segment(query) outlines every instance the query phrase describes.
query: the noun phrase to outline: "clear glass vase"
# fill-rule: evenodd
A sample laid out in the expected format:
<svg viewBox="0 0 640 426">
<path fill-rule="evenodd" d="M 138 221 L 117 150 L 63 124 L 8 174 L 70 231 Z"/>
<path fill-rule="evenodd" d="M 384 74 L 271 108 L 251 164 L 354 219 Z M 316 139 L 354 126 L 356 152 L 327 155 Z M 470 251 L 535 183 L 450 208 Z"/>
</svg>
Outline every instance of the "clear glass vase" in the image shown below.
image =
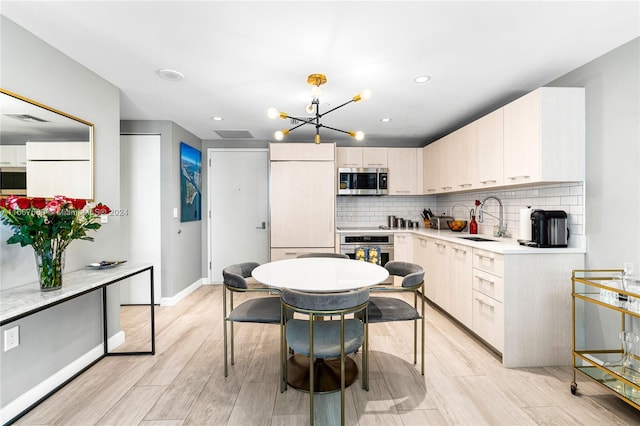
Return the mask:
<svg viewBox="0 0 640 426">
<path fill-rule="evenodd" d="M 64 270 L 65 256 L 64 250 L 56 250 L 49 247 L 41 250 L 34 250 L 35 258 L 41 291 L 50 291 L 60 289 L 62 285 L 62 275 Z"/>
</svg>

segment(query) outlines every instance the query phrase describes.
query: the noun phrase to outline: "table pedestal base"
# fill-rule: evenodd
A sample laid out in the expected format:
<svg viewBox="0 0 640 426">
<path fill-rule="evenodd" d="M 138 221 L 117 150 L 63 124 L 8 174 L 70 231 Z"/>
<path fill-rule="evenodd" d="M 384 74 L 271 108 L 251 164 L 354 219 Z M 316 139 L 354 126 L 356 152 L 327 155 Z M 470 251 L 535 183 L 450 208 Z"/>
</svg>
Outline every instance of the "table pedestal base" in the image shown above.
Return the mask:
<svg viewBox="0 0 640 426">
<path fill-rule="evenodd" d="M 340 364 L 340 358 L 334 358 L 330 359 L 316 359 L 314 366 L 314 393 L 327 393 L 340 391 L 341 387 Z M 287 383 L 291 386 L 299 390 L 308 392 L 310 388 L 309 379 L 309 358 L 300 354 L 296 354 L 287 360 Z M 347 387 L 355 381 L 358 373 L 358 368 L 354 360 L 345 355 L 345 387 Z"/>
</svg>

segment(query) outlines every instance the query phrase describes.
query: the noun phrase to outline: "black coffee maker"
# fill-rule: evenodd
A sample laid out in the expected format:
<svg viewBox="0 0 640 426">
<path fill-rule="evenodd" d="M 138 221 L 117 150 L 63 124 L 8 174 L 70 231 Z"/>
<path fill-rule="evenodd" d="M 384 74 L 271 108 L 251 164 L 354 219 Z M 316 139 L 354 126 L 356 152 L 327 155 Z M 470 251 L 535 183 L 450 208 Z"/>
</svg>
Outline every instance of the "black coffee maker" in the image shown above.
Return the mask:
<svg viewBox="0 0 640 426">
<path fill-rule="evenodd" d="M 569 232 L 567 225 L 567 212 L 560 210 L 535 210 L 531 213 L 532 241 L 526 245 L 536 247 L 548 248 L 553 247 L 567 247 Z"/>
</svg>

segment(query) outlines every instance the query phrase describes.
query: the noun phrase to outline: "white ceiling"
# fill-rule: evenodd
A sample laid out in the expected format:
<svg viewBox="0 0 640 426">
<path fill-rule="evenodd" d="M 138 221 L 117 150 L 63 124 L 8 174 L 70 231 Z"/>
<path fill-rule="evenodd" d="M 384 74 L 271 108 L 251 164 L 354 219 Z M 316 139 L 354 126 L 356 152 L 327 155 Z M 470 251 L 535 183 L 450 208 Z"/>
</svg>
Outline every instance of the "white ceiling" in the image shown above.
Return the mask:
<svg viewBox="0 0 640 426">
<path fill-rule="evenodd" d="M 270 121 L 266 116 L 266 108 L 273 106 L 292 115 L 304 116 L 311 95 L 305 78 L 312 73 L 324 73 L 328 77 L 321 100 L 322 111 L 339 105 L 366 87 L 374 91 L 371 100 L 348 105 L 323 117 L 322 124 L 346 130 L 363 130 L 367 136 L 362 145 L 421 146 L 518 97 L 561 76 L 640 35 L 640 1 L 586 1 L 488 2 L 426 1 L 346 2 L 328 1 L 290 2 L 202 1 L 1 1 L 1 13 L 120 88 L 122 120 L 172 120 L 205 141 L 221 139 L 214 130 L 246 130 L 258 141 L 273 140 L 273 132 L 290 126 L 286 120 Z M 182 82 L 163 81 L 155 72 L 162 68 L 178 70 L 186 76 Z M 355 144 L 349 137 L 327 129 L 320 131 L 324 141 L 336 140 L 340 145 Z M 307 125 L 291 133 L 286 140 L 311 141 L 314 129 Z M 423 73 L 433 77 L 429 83 L 418 85 L 412 79 Z M 379 120 L 385 116 L 393 120 L 385 125 Z M 222 116 L 224 121 L 214 121 L 211 116 Z"/>
</svg>

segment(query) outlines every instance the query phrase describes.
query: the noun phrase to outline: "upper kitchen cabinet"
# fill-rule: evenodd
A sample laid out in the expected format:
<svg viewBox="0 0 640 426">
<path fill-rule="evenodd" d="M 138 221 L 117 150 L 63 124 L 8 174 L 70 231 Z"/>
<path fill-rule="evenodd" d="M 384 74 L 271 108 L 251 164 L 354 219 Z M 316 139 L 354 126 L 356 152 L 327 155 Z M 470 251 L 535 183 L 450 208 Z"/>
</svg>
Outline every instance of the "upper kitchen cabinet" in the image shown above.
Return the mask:
<svg viewBox="0 0 640 426">
<path fill-rule="evenodd" d="M 0 167 L 26 167 L 26 145 L 0 145 Z"/>
<path fill-rule="evenodd" d="M 491 113 L 486 115 L 471 124 L 474 128 L 475 148 L 474 156 L 476 164 L 475 171 L 475 176 L 476 188 L 490 188 L 503 185 L 503 146 L 504 132 L 503 127 L 504 123 L 503 118 L 504 110 L 501 108 Z"/>
<path fill-rule="evenodd" d="M 563 182 L 584 180 L 585 146 L 585 95 L 584 88 L 572 88 L 542 87 L 512 102 L 504 107 L 504 151 L 503 168 L 505 185 L 516 185 L 541 182 Z"/>
<path fill-rule="evenodd" d="M 335 144 L 331 143 L 314 144 L 306 143 L 270 143 L 269 150 L 270 161 L 329 161 L 333 162 L 335 158 Z"/>
<path fill-rule="evenodd" d="M 337 150 L 337 168 L 384 168 L 388 167 L 387 152 L 389 148 L 375 148 L 353 147 L 339 147 Z"/>
<path fill-rule="evenodd" d="M 439 192 L 439 171 L 440 167 L 439 162 L 439 153 L 441 145 L 435 142 L 427 145 L 423 148 L 423 193 L 427 195 L 435 194 Z"/>
<path fill-rule="evenodd" d="M 422 182 L 423 158 L 421 148 L 387 148 L 387 158 L 389 173 L 389 195 L 419 195 L 423 193 Z"/>
<path fill-rule="evenodd" d="M 457 191 L 473 189 L 477 186 L 477 180 L 476 176 L 477 166 L 477 128 L 474 123 L 463 127 L 453 133 L 449 142 L 447 164 L 448 162 L 448 169 L 452 171 L 448 176 L 449 181 L 447 186 L 450 186 L 452 191 Z"/>
</svg>

